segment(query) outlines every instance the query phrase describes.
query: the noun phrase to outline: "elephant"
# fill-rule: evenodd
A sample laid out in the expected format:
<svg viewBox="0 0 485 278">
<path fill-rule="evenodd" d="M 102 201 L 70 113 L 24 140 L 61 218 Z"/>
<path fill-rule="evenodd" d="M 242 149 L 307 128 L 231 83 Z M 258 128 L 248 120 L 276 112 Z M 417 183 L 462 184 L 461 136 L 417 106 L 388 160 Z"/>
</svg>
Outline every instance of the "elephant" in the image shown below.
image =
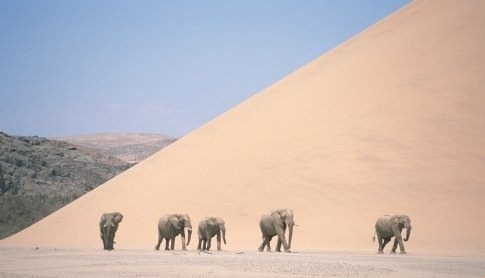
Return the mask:
<svg viewBox="0 0 485 278">
<path fill-rule="evenodd" d="M 398 244 L 400 245 L 400 254 L 406 254 L 401 233 L 402 229 L 406 228 L 407 232 L 404 241 L 408 241 L 410 236 L 411 230 L 412 228 L 410 222 L 411 222 L 410 218 L 406 215 L 394 215 L 392 216 L 386 215 L 379 218 L 375 225 L 375 234 L 372 240 L 375 241 L 375 235 L 377 235 L 379 245 L 378 252 L 382 254 L 385 246 L 391 239 L 393 237 L 395 237 L 394 242 L 391 253 L 395 253 Z"/>
<path fill-rule="evenodd" d="M 110 251 L 114 249 L 113 247 L 115 234 L 118 228 L 119 224 L 123 220 L 123 215 L 117 211 L 112 213 L 103 213 L 100 220 L 99 224 L 100 230 L 100 236 L 103 242 L 104 250 Z"/>
<path fill-rule="evenodd" d="M 267 251 L 270 252 L 271 251 L 270 242 L 275 235 L 279 236 L 278 237 L 278 241 L 276 247 L 276 252 L 281 252 L 281 244 L 283 244 L 284 250 L 286 252 L 290 252 L 291 244 L 293 233 L 293 227 L 295 226 L 293 211 L 290 209 L 280 209 L 271 211 L 271 215 L 261 215 L 260 225 L 261 233 L 262 231 L 263 242 L 257 251 L 263 252 L 265 246 L 267 246 Z M 286 241 L 285 234 L 286 229 L 287 225 L 289 228 L 288 242 Z"/>
<path fill-rule="evenodd" d="M 159 220 L 158 225 L 158 235 L 159 237 L 157 245 L 155 246 L 155 250 L 159 250 L 160 245 L 163 239 L 167 240 L 165 250 L 169 250 L 169 239 L 171 244 L 170 246 L 170 250 L 174 250 L 175 237 L 180 234 L 182 239 L 182 250 L 187 250 L 186 247 L 190 243 L 192 232 L 192 226 L 190 221 L 190 217 L 186 214 L 167 214 L 162 216 Z M 185 227 L 188 231 L 188 239 L 186 244 L 185 239 Z"/>
<path fill-rule="evenodd" d="M 226 240 L 225 235 L 226 231 L 224 219 L 217 217 L 206 217 L 199 222 L 198 229 L 198 235 L 199 241 L 198 245 L 197 250 L 210 250 L 211 244 L 211 239 L 217 234 L 217 251 L 221 251 L 221 232 L 222 234 L 222 239 L 226 245 Z"/>
</svg>

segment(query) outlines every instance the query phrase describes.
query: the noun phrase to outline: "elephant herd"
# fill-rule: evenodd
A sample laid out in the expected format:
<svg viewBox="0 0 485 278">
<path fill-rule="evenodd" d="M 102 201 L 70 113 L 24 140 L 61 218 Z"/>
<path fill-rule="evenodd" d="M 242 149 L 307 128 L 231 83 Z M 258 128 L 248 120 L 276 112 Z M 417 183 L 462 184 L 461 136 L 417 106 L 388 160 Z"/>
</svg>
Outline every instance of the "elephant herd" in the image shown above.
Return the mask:
<svg viewBox="0 0 485 278">
<path fill-rule="evenodd" d="M 278 239 L 275 250 L 280 253 L 282 244 L 285 252 L 290 252 L 293 233 L 293 228 L 295 225 L 293 211 L 290 209 L 279 209 L 271 211 L 269 214 L 262 215 L 259 224 L 262 235 L 263 243 L 259 246 L 258 251 L 263 252 L 265 248 L 269 252 L 271 251 L 270 242 L 274 236 L 278 236 Z M 391 253 L 395 253 L 398 245 L 402 254 L 406 254 L 403 242 L 409 239 L 411 230 L 410 219 L 407 215 L 385 215 L 377 220 L 375 227 L 375 234 L 372 239 L 374 243 L 376 235 L 378 240 L 378 252 L 383 253 L 384 247 L 395 237 Z M 154 250 L 159 250 L 161 243 L 165 238 L 165 250 L 174 250 L 175 238 L 180 234 L 182 242 L 182 250 L 186 250 L 186 246 L 190 243 L 192 232 L 192 225 L 190 221 L 190 217 L 186 214 L 166 214 L 159 219 L 158 226 L 158 241 Z M 226 229 L 224 219 L 217 217 L 205 217 L 199 222 L 198 229 L 198 243 L 197 250 L 210 250 L 211 246 L 211 239 L 217 235 L 217 250 L 221 252 L 221 238 L 226 245 Z M 123 218 L 122 214 L 118 212 L 112 213 L 103 213 L 99 222 L 100 234 L 103 244 L 104 250 L 113 250 L 114 238 L 119 225 Z M 406 236 L 403 240 L 401 233 L 404 228 L 406 229 Z M 186 243 L 185 236 L 185 229 L 187 229 L 188 237 Z M 288 240 L 286 240 L 285 234 L 288 227 Z"/>
</svg>

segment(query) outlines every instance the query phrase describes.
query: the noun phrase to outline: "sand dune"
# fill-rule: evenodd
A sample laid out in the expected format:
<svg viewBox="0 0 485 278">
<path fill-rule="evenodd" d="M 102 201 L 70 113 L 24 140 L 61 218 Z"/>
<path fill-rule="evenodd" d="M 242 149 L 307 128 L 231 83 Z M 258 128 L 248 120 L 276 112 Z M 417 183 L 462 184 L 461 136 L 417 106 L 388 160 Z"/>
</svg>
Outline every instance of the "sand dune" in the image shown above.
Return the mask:
<svg viewBox="0 0 485 278">
<path fill-rule="evenodd" d="M 260 215 L 274 208 L 287 207 L 294 209 L 296 224 L 292 250 L 327 249 L 378 249 L 371 241 L 376 218 L 384 214 L 407 214 L 412 218 L 413 231 L 406 250 L 485 249 L 485 182 L 485 17 L 485 1 L 435 1 L 415 1 L 251 98 L 33 226 L 0 242 L 0 246 L 101 247 L 97 223 L 103 211 L 120 211 L 125 215 L 116 239 L 118 249 L 152 249 L 156 243 L 158 218 L 163 214 L 173 212 L 189 213 L 194 226 L 203 216 L 216 215 L 226 219 L 228 249 L 257 250 L 261 237 L 258 225 Z M 191 243 L 188 249 L 194 249 L 197 244 Z M 180 238 L 175 246 L 180 250 Z"/>
</svg>

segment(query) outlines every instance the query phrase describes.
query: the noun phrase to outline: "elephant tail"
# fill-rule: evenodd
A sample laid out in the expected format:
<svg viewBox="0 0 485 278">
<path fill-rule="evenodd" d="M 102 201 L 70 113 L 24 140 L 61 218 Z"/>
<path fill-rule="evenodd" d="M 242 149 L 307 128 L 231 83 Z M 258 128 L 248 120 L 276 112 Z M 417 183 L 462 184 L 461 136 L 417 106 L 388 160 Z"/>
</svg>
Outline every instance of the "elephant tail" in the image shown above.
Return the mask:
<svg viewBox="0 0 485 278">
<path fill-rule="evenodd" d="M 376 234 L 376 232 L 375 232 L 373 237 L 372 240 L 373 244 L 375 242 Z"/>
</svg>

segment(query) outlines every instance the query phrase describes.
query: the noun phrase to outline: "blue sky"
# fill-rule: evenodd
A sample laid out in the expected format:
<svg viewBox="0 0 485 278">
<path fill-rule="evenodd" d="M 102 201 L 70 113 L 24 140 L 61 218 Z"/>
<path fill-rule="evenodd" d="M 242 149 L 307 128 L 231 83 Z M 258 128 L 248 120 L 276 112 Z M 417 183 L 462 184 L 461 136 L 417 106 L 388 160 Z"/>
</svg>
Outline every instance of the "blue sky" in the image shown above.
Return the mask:
<svg viewBox="0 0 485 278">
<path fill-rule="evenodd" d="M 177 136 L 183 136 L 338 45 L 409 2 L 402 0 L 373 0 L 293 1 L 277 0 L 212 1 L 58 0 L 0 0 L 0 131 L 16 135 L 61 136 L 105 132 L 151 132 Z"/>
</svg>

